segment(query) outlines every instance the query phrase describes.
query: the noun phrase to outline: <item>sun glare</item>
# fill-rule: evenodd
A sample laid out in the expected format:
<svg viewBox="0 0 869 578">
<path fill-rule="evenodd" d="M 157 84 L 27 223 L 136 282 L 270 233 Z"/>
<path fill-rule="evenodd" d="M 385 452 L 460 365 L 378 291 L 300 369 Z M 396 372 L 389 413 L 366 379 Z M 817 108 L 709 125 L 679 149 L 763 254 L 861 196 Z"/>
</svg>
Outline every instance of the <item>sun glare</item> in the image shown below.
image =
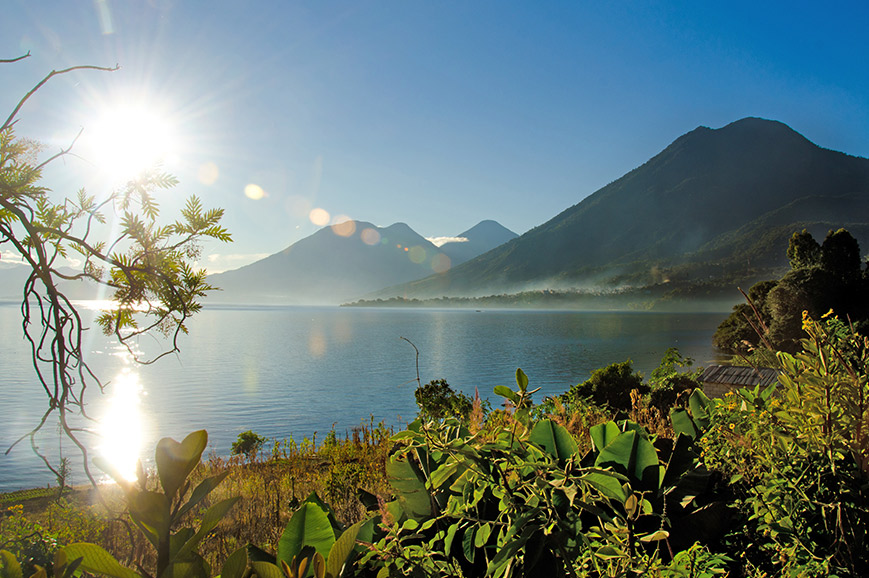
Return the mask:
<svg viewBox="0 0 869 578">
<path fill-rule="evenodd" d="M 94 124 L 86 128 L 82 137 L 90 159 L 112 182 L 124 182 L 133 178 L 158 163 L 171 160 L 176 153 L 177 138 L 168 117 L 145 105 L 128 104 L 105 109 Z"/>
<path fill-rule="evenodd" d="M 142 388 L 137 373 L 127 368 L 122 371 L 113 381 L 113 391 L 104 415 L 99 421 L 100 425 L 99 430 L 101 437 L 99 452 L 107 460 L 128 480 L 132 481 L 136 480 L 136 466 L 141 450 L 143 430 L 142 415 L 139 407 Z"/>
</svg>

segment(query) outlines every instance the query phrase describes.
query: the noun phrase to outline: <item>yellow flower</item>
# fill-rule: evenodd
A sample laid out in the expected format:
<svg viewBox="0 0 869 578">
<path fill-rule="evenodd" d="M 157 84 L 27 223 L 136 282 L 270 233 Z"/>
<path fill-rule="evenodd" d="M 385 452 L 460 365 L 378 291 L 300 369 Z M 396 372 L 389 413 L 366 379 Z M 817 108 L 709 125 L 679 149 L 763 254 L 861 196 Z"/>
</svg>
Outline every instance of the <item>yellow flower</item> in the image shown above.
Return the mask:
<svg viewBox="0 0 869 578">
<path fill-rule="evenodd" d="M 730 430 L 734 430 L 735 426 L 736 425 L 732 423 L 728 425 Z"/>
<path fill-rule="evenodd" d="M 824 319 L 832 315 L 833 315 L 834 312 L 832 308 L 820 318 Z"/>
</svg>

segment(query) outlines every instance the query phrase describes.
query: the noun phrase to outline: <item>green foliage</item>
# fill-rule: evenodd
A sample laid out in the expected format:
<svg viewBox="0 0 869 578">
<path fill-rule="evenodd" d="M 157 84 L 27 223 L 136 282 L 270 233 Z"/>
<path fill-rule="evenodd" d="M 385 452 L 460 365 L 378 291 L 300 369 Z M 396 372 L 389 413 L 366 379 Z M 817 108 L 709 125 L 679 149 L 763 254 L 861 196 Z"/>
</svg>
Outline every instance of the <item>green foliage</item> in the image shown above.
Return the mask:
<svg viewBox="0 0 869 578">
<path fill-rule="evenodd" d="M 231 450 L 232 455 L 243 455 L 252 460 L 269 439 L 259 435 L 251 430 L 247 430 L 239 434 L 236 441 L 232 443 Z"/>
<path fill-rule="evenodd" d="M 207 478 L 201 482 L 190 492 L 190 475 L 199 464 L 207 442 L 207 435 L 204 429 L 190 434 L 180 443 L 170 438 L 163 438 L 158 442 L 155 458 L 162 491 L 149 490 L 141 467 L 137 482 L 129 482 L 105 461 L 100 461 L 99 466 L 107 471 L 123 489 L 130 518 L 143 535 L 152 545 L 156 553 L 156 565 L 151 573 L 139 566 L 139 573 L 124 567 L 110 554 L 96 544 L 78 543 L 67 546 L 59 552 L 68 560 L 81 559 L 81 568 L 92 573 L 103 574 L 117 578 L 136 578 L 141 576 L 163 578 L 179 575 L 194 577 L 207 577 L 211 575 L 208 565 L 197 551 L 198 545 L 219 522 L 238 499 L 230 498 L 212 505 L 201 513 L 198 528 L 184 525 L 185 515 L 197 508 L 224 478 L 225 474 Z"/>
<path fill-rule="evenodd" d="M 689 368 L 693 365 L 694 360 L 681 355 L 677 348 L 672 347 L 667 349 L 658 367 L 652 371 L 649 381 L 649 405 L 664 414 L 675 405 L 680 393 L 701 387 L 699 379 L 702 373 L 702 369 L 691 371 L 679 371 Z"/>
<path fill-rule="evenodd" d="M 631 407 L 631 391 L 636 390 L 643 394 L 648 393 L 650 389 L 643 382 L 642 374 L 633 371 L 632 362 L 629 360 L 621 363 L 614 363 L 606 367 L 594 371 L 591 377 L 581 384 L 574 385 L 567 393 L 560 395 L 560 401 L 565 407 L 570 408 L 577 404 L 581 398 L 588 399 L 600 406 L 606 406 L 615 411 L 627 412 Z"/>
<path fill-rule="evenodd" d="M 743 355 L 762 345 L 781 351 L 796 353 L 804 336 L 802 329 L 802 312 L 806 311 L 815 319 L 832 309 L 837 315 L 846 316 L 856 323 L 861 324 L 869 321 L 869 306 L 865 298 L 869 282 L 861 269 L 860 247 L 855 238 L 845 229 L 829 231 L 822 245 L 818 244 L 806 230 L 793 234 L 787 252 L 792 269 L 777 281 L 765 281 L 754 286 L 748 293 L 748 303 L 735 306 L 733 312 L 718 328 L 713 338 L 714 344 L 719 348 Z"/>
<path fill-rule="evenodd" d="M 778 353 L 782 369 L 779 388 L 745 390 L 710 408 L 710 427 L 700 440 L 706 464 L 730 476 L 745 527 L 730 537 L 735 549 L 741 550 L 745 558 L 763 571 L 784 575 L 865 575 L 869 570 L 867 542 L 869 535 L 869 458 L 869 442 L 865 425 L 869 419 L 869 342 L 837 319 L 814 321 L 806 315 L 801 326 L 806 335 L 797 354 Z"/>
<path fill-rule="evenodd" d="M 527 375 L 517 371 L 517 390 L 500 385 L 495 391 L 508 401 L 513 413 L 494 413 L 484 430 L 473 434 L 454 417 L 438 422 L 416 421 L 393 438 L 397 445 L 388 465 L 397 499 L 379 508 L 384 534 L 378 535 L 359 564 L 378 571 L 378 576 L 552 576 L 646 574 L 680 576 L 687 566 L 711 575 L 722 570 L 728 560 L 695 546 L 690 555 L 671 560 L 668 545 L 685 539 L 687 550 L 694 542 L 697 524 L 705 525 L 710 534 L 720 530 L 721 510 L 711 507 L 709 473 L 695 469 L 690 441 L 682 436 L 678 442 L 657 444 L 642 427 L 628 421 L 591 427 L 594 451 L 582 459 L 576 441 L 564 427 L 549 420 L 531 418 Z"/>
<path fill-rule="evenodd" d="M 467 419 L 472 409 L 473 402 L 470 398 L 459 392 L 455 392 L 444 379 L 437 379 L 417 388 L 415 392 L 415 398 L 420 410 L 419 415 L 422 419 L 431 419 L 440 420 L 450 416 L 462 419 Z"/>
</svg>

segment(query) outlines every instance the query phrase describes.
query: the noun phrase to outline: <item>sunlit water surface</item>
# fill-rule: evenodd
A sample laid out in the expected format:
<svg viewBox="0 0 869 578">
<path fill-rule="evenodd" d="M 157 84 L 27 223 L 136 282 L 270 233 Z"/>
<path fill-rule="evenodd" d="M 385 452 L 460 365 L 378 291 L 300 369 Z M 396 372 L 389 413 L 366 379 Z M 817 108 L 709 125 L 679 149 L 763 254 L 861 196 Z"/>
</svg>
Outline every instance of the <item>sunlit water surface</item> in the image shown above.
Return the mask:
<svg viewBox="0 0 869 578">
<path fill-rule="evenodd" d="M 419 369 L 422 382 L 444 377 L 456 390 L 497 400 L 490 392 L 496 384 L 513 385 L 516 367 L 522 367 L 541 396 L 560 393 L 609 363 L 633 359 L 635 368 L 647 374 L 656 366 L 667 348 L 675 346 L 701 366 L 716 360 L 710 337 L 725 314 L 601 313 L 538 311 L 247 307 L 206 309 L 189 323 L 190 334 L 180 340 L 181 353 L 148 366 L 132 365 L 117 345 L 95 331 L 89 332 L 87 348 L 95 372 L 109 383 L 104 394 L 91 391 L 89 412 L 101 422 L 90 426 L 103 436 L 84 438 L 94 454 L 105 454 L 130 475 L 136 459 L 152 460 L 155 443 L 165 435 L 180 439 L 194 429 L 207 428 L 211 450 L 225 456 L 239 433 L 250 429 L 271 438 L 324 436 L 333 426 L 340 435 L 372 417 L 398 427 L 415 415 L 416 352 L 401 336 L 411 340 L 420 351 Z M 35 378 L 26 342 L 22 338 L 18 305 L 0 303 L 0 360 L 2 385 L 0 435 L 3 450 L 37 424 L 48 403 Z M 8 455 L 0 455 L 0 492 L 56 482 L 25 441 Z M 75 481 L 82 481 L 80 457 L 70 442 L 59 436 L 56 425 L 47 424 L 37 439 L 40 449 L 55 459 L 61 454 L 71 459 Z M 147 353 L 160 345 L 148 336 L 138 344 Z"/>
</svg>

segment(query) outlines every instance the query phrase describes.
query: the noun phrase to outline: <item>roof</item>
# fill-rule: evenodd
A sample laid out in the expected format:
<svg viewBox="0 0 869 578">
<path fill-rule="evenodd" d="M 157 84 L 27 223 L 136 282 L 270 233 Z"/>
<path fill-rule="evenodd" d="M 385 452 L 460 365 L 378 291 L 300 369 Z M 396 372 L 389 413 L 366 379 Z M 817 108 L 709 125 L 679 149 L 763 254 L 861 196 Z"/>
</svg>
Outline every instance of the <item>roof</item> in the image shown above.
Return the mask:
<svg viewBox="0 0 869 578">
<path fill-rule="evenodd" d="M 774 369 L 766 368 L 759 368 L 736 366 L 713 365 L 706 368 L 701 376 L 700 381 L 704 383 L 715 383 L 739 386 L 753 386 L 760 385 L 765 387 L 777 381 L 779 371 Z"/>
</svg>

